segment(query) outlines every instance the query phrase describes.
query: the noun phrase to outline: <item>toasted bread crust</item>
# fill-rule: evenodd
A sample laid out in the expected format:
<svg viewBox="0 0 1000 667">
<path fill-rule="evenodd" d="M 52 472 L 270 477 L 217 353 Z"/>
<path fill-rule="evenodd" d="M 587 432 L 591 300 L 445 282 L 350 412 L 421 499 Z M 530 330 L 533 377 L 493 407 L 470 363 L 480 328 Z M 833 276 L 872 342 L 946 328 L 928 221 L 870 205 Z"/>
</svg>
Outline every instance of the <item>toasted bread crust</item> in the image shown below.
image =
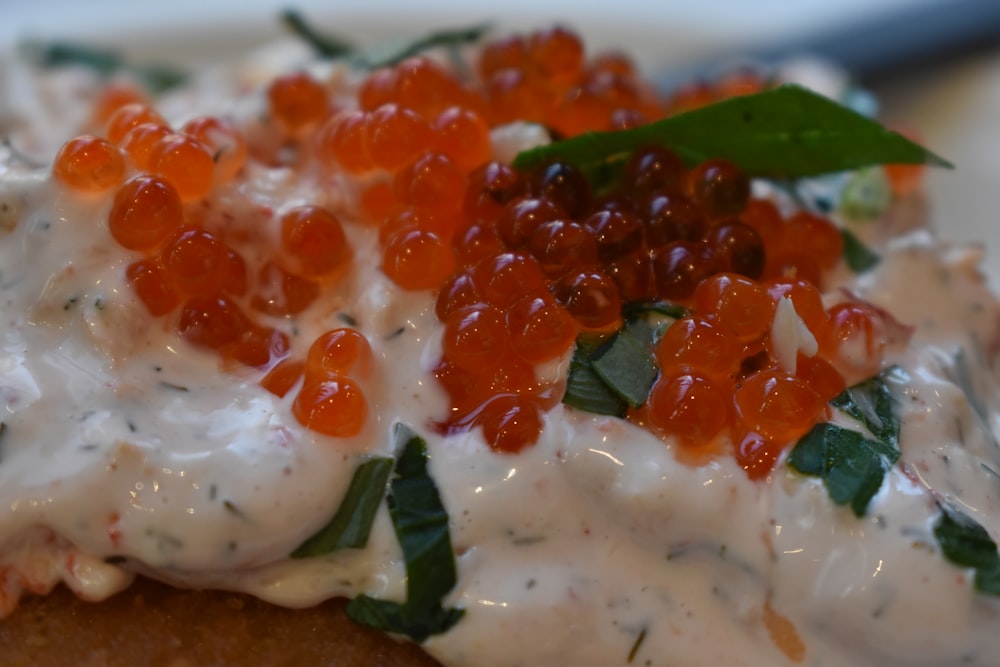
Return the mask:
<svg viewBox="0 0 1000 667">
<path fill-rule="evenodd" d="M 140 577 L 129 589 L 99 604 L 82 601 L 62 586 L 46 597 L 27 596 L 14 614 L 0 622 L 0 648 L 3 665 L 40 667 L 72 665 L 87 667 L 110 665 L 148 665 L 152 667 L 181 667 L 237 665 L 360 667 L 441 667 L 415 645 L 399 642 L 380 632 L 355 624 L 344 615 L 344 600 L 332 600 L 312 608 L 293 610 L 271 605 L 249 596 L 226 592 L 180 590 Z"/>
</svg>

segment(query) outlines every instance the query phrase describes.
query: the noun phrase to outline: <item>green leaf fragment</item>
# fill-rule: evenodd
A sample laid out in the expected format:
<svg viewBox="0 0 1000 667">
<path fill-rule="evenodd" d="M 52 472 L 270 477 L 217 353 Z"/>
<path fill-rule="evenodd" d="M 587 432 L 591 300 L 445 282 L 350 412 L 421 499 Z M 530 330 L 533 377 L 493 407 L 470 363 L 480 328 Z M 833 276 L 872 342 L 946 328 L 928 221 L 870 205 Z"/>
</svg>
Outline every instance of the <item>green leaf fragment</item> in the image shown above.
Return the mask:
<svg viewBox="0 0 1000 667">
<path fill-rule="evenodd" d="M 996 563 L 990 568 L 980 568 L 976 570 L 974 582 L 975 589 L 981 592 L 993 595 L 1000 595 L 1000 558 L 998 558 Z"/>
<path fill-rule="evenodd" d="M 841 232 L 844 243 L 844 257 L 848 266 L 853 272 L 858 274 L 863 273 L 873 268 L 881 261 L 879 255 L 872 251 L 859 240 L 855 234 L 848 229 L 842 227 Z"/>
<path fill-rule="evenodd" d="M 578 341 L 576 349 L 570 363 L 566 391 L 562 402 L 579 410 L 596 414 L 624 417 L 628 409 L 628 403 L 609 387 L 593 368 L 591 358 L 597 346 L 586 341 Z"/>
<path fill-rule="evenodd" d="M 425 441 L 403 425 L 397 423 L 395 436 L 398 454 L 387 500 L 396 534 L 403 553 L 407 575 L 407 599 L 403 603 L 372 598 L 366 595 L 356 596 L 346 607 L 347 615 L 357 622 L 389 632 L 405 635 L 419 642 L 434 634 L 446 631 L 462 617 L 464 610 L 444 608 L 440 601 L 454 586 L 457 579 L 454 555 L 450 539 L 448 515 L 441 501 L 439 492 L 427 469 L 428 458 Z"/>
<path fill-rule="evenodd" d="M 829 402 L 830 404 L 863 423 L 875 438 L 893 446 L 897 445 L 900 428 L 900 420 L 896 412 L 894 397 L 884 378 L 895 370 L 891 368 L 883 373 L 850 387 Z"/>
<path fill-rule="evenodd" d="M 636 148 L 656 143 L 668 147 L 688 164 L 695 164 L 709 158 L 723 158 L 732 161 L 749 176 L 777 180 L 792 179 L 883 164 L 911 164 L 922 163 L 950 167 L 948 162 L 903 136 L 856 112 L 800 86 L 787 85 L 756 94 L 733 98 L 633 129 L 610 132 L 592 132 L 519 153 L 513 164 L 517 169 L 528 170 L 555 159 L 575 164 L 594 183 L 605 183 Z"/>
<path fill-rule="evenodd" d="M 280 18 L 283 24 L 312 47 L 318 57 L 331 58 L 349 55 L 355 51 L 355 47 L 350 43 L 335 36 L 321 33 L 308 23 L 304 17 L 298 11 L 291 9 L 286 9 L 281 12 Z"/>
<path fill-rule="evenodd" d="M 981 592 L 993 595 L 1000 595 L 1000 554 L 994 541 L 979 523 L 950 503 L 938 502 L 941 514 L 934 527 L 934 533 L 942 552 L 947 559 L 957 566 L 975 568 L 974 587 Z"/>
<path fill-rule="evenodd" d="M 899 450 L 886 443 L 868 439 L 858 432 L 828 423 L 815 425 L 797 444 L 789 456 L 788 464 L 801 473 L 821 477 L 832 500 L 839 505 L 850 505 L 856 516 L 863 516 L 870 501 L 881 487 L 885 474 L 899 456 Z"/>
<path fill-rule="evenodd" d="M 896 370 L 892 368 L 883 373 L 850 387 L 830 401 L 831 405 L 856 419 L 866 427 L 873 437 L 869 438 L 859 432 L 830 423 L 817 424 L 796 444 L 788 458 L 789 465 L 803 474 L 822 477 L 831 500 L 840 505 L 849 505 L 857 516 L 863 516 L 871 500 L 881 487 L 886 473 L 899 458 L 898 442 L 900 422 L 895 410 L 895 400 L 884 378 Z"/>
<path fill-rule="evenodd" d="M 416 611 L 406 604 L 378 599 L 362 594 L 354 598 L 346 607 L 346 614 L 354 621 L 367 626 L 406 635 L 416 642 L 422 642 L 432 635 L 444 633 L 456 624 L 464 614 L 464 610 L 443 607 L 439 604 L 431 608 Z"/>
<path fill-rule="evenodd" d="M 385 497 L 388 479 L 393 467 L 393 459 L 386 457 L 371 458 L 356 469 L 343 499 L 334 515 L 328 523 L 305 541 L 291 553 L 291 558 L 303 558 L 321 556 L 343 548 L 362 548 L 366 545 L 378 508 Z"/>
<path fill-rule="evenodd" d="M 487 23 L 470 27 L 433 32 L 423 37 L 401 43 L 380 45 L 357 57 L 356 64 L 363 67 L 372 68 L 386 67 L 394 65 L 408 58 L 434 48 L 455 48 L 474 43 L 481 39 L 491 28 Z"/>
<path fill-rule="evenodd" d="M 638 407 L 645 403 L 658 373 L 657 367 L 649 351 L 648 346 L 631 334 L 627 329 L 622 329 L 609 341 L 596 350 L 591 360 L 592 369 L 613 393 L 633 407 Z"/>
<path fill-rule="evenodd" d="M 666 301 L 633 301 L 625 304 L 622 309 L 623 317 L 627 320 L 633 320 L 639 318 L 643 318 L 651 314 L 664 316 L 673 319 L 679 319 L 689 314 L 688 309 L 681 305 Z"/>
<path fill-rule="evenodd" d="M 425 441 L 404 427 L 397 427 L 397 441 L 401 441 L 402 450 L 397 459 L 394 476 L 390 483 L 389 509 L 406 563 L 407 575 L 407 605 L 428 609 L 454 587 L 456 580 L 454 559 L 449 530 L 449 517 L 441 501 L 436 485 L 426 469 L 428 460 Z"/>
<path fill-rule="evenodd" d="M 948 503 L 939 503 L 941 515 L 934 527 L 934 533 L 945 557 L 957 565 L 967 567 L 991 569 L 998 563 L 997 545 L 982 526 L 969 516 Z"/>
<path fill-rule="evenodd" d="M 128 72 L 152 92 L 162 92 L 178 85 L 187 78 L 187 73 L 177 68 L 155 64 L 138 64 L 130 63 L 117 52 L 81 44 L 66 42 L 38 43 L 30 42 L 22 47 L 40 66 L 51 68 L 70 66 L 84 66 L 103 76 L 109 76 L 119 71 Z"/>
</svg>

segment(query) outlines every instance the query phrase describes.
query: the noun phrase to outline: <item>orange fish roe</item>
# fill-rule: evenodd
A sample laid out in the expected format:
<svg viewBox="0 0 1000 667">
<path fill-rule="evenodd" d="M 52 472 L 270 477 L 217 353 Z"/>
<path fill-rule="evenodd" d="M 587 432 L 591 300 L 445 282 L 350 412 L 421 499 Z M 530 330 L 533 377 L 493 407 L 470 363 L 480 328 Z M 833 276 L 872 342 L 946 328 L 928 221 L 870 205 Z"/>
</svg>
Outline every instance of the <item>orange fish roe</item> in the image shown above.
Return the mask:
<svg viewBox="0 0 1000 667">
<path fill-rule="evenodd" d="M 88 135 L 84 135 L 70 140 L 63 145 L 56 156 L 52 168 L 54 176 L 60 181 L 77 190 L 97 193 L 107 191 L 122 181 L 125 175 L 125 161 L 119 149 L 105 139 Z"/>
<path fill-rule="evenodd" d="M 328 113 L 330 106 L 327 91 L 321 84 L 306 73 L 298 72 L 277 77 L 268 87 L 267 94 L 271 113 L 290 133 L 295 133 L 322 120 Z"/>
<path fill-rule="evenodd" d="M 214 182 L 219 184 L 228 182 L 234 178 L 246 162 L 248 153 L 246 142 L 240 132 L 230 123 L 220 118 L 211 116 L 204 116 L 189 120 L 182 128 L 182 132 L 199 142 L 210 154 L 214 163 Z"/>
<path fill-rule="evenodd" d="M 151 149 L 149 155 L 149 163 L 151 171 L 169 182 L 173 185 L 184 202 L 198 201 L 206 197 L 212 191 L 215 166 L 212 157 L 205 145 L 192 137 L 179 133 L 171 133 L 159 140 Z"/>
<path fill-rule="evenodd" d="M 543 123 L 556 139 L 590 131 L 632 127 L 727 97 L 760 91 L 769 84 L 748 71 L 691 86 L 660 100 L 627 57 L 615 53 L 590 56 L 574 32 L 559 26 L 487 42 L 467 73 L 423 55 L 368 72 L 354 89 L 326 84 L 301 71 L 277 77 L 265 89 L 270 140 L 297 159 L 265 161 L 258 146 L 261 118 L 247 124 L 212 116 L 193 118 L 177 131 L 137 96 L 111 91 L 100 103 L 105 139 L 85 135 L 67 143 L 53 164 L 54 177 L 80 190 L 114 190 L 107 225 L 112 238 L 133 256 L 125 264 L 125 280 L 151 317 L 162 318 L 180 337 L 254 378 L 289 409 L 302 426 L 336 438 L 358 435 L 369 421 L 368 387 L 378 369 L 371 342 L 356 328 L 338 326 L 311 340 L 299 339 L 297 322 L 330 307 L 344 275 L 355 276 L 354 239 L 380 254 L 371 261 L 401 290 L 429 290 L 441 328 L 441 355 L 432 370 L 449 403 L 435 425 L 444 434 L 480 429 L 488 445 L 499 452 L 514 453 L 538 441 L 548 412 L 561 400 L 565 381 L 551 372 L 583 338 L 606 341 L 624 325 L 623 304 L 665 300 L 687 312 L 662 330 L 650 350 L 659 372 L 645 403 L 626 417 L 689 453 L 717 455 L 723 442 L 751 478 L 765 477 L 786 446 L 826 415 L 826 403 L 850 382 L 879 370 L 888 336 L 882 313 L 856 300 L 825 307 L 820 290 L 825 275 L 842 260 L 843 237 L 831 220 L 805 211 L 785 217 L 771 201 L 752 198 L 749 179 L 731 162 L 709 159 L 690 168 L 664 146 L 641 146 L 627 159 L 617 184 L 596 191 L 575 165 L 554 161 L 524 174 L 492 158 L 491 129 L 514 120 Z M 237 206 L 250 174 L 278 165 L 318 184 L 325 201 L 268 205 L 258 222 Z M 790 314 L 816 341 L 789 351 L 781 335 Z M 911 187 L 911 174 L 889 171 L 896 191 Z"/>
<path fill-rule="evenodd" d="M 156 125 L 167 126 L 166 121 L 156 111 L 145 104 L 136 102 L 124 105 L 118 108 L 110 117 L 108 121 L 105 134 L 108 140 L 121 146 L 122 141 L 129 131 L 141 124 L 150 123 Z"/>
</svg>

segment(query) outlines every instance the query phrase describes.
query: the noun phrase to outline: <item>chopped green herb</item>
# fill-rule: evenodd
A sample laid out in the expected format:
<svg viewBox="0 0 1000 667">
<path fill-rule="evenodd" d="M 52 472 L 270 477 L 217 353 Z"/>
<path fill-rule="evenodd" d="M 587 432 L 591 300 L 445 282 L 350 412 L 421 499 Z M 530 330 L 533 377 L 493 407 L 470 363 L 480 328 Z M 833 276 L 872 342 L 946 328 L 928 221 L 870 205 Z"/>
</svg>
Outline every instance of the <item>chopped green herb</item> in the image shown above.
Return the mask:
<svg viewBox="0 0 1000 667">
<path fill-rule="evenodd" d="M 630 406 L 639 407 L 645 403 L 659 371 L 652 354 L 653 347 L 664 329 L 679 317 L 683 317 L 688 312 L 683 307 L 668 303 L 651 301 L 626 304 L 623 308 L 626 324 L 608 340 L 583 337 L 579 338 L 570 365 L 566 392 L 563 397 L 563 402 L 577 409 L 596 414 L 624 417 Z"/>
<path fill-rule="evenodd" d="M 323 34 L 313 28 L 298 11 L 291 9 L 286 9 L 281 12 L 280 18 L 283 24 L 312 47 L 318 57 L 333 58 L 348 55 L 354 52 L 355 48 L 351 43 L 334 36 Z"/>
<path fill-rule="evenodd" d="M 423 37 L 401 43 L 381 45 L 359 56 L 356 63 L 364 67 L 375 68 L 392 66 L 408 58 L 434 48 L 454 48 L 477 42 L 489 31 L 490 26 L 485 24 L 475 26 L 434 32 Z"/>
<path fill-rule="evenodd" d="M 869 502 L 881 486 L 887 471 L 899 458 L 898 440 L 900 423 L 895 411 L 895 399 L 884 379 L 896 370 L 891 368 L 879 375 L 852 386 L 830 401 L 832 405 L 861 422 L 875 439 L 868 438 L 859 432 L 829 423 L 817 424 L 796 445 L 789 456 L 788 464 L 803 474 L 822 477 L 832 500 L 839 505 L 850 504 L 857 517 L 864 515 Z"/>
<path fill-rule="evenodd" d="M 444 608 L 439 603 L 427 609 L 416 610 L 403 603 L 378 599 L 362 594 L 351 600 L 346 609 L 348 616 L 354 621 L 364 625 L 389 632 L 406 635 L 418 643 L 424 641 L 431 635 L 444 633 L 458 622 L 464 614 L 464 610 L 453 608 Z"/>
<path fill-rule="evenodd" d="M 1000 555 L 995 542 L 979 523 L 950 503 L 940 502 L 941 515 L 934 527 L 934 533 L 942 552 L 947 559 L 958 566 L 976 569 L 974 585 L 978 591 L 994 595 L 1000 595 Z"/>
<path fill-rule="evenodd" d="M 527 170 L 556 159 L 574 163 L 593 183 L 602 184 L 614 177 L 630 154 L 642 145 L 659 144 L 674 150 L 687 164 L 695 164 L 709 158 L 725 158 L 737 164 L 748 176 L 784 180 L 890 163 L 922 163 L 950 167 L 949 163 L 926 149 L 870 119 L 803 87 L 786 85 L 761 93 L 733 98 L 629 130 L 589 133 L 522 152 L 514 160 L 515 168 Z"/>
<path fill-rule="evenodd" d="M 973 519 L 949 503 L 939 503 L 941 516 L 934 526 L 934 532 L 943 553 L 951 561 L 959 566 L 978 568 L 992 568 L 997 561 L 997 545 L 982 526 Z"/>
<path fill-rule="evenodd" d="M 357 622 L 390 632 L 406 635 L 419 642 L 434 634 L 445 632 L 462 617 L 464 610 L 443 608 L 440 601 L 454 587 L 457 576 L 449 529 L 449 517 L 441 501 L 437 487 L 427 470 L 428 458 L 425 441 L 403 425 L 397 423 L 395 434 L 398 454 L 387 500 L 397 537 L 403 552 L 407 576 L 407 600 L 403 603 L 375 599 L 363 594 L 356 597 L 347 606 L 347 615 Z"/>
<path fill-rule="evenodd" d="M 674 319 L 680 319 L 688 314 L 688 309 L 681 305 L 666 301 L 635 301 L 624 304 L 622 310 L 623 317 L 628 320 L 646 316 L 650 314 L 657 314 Z"/>
<path fill-rule="evenodd" d="M 360 52 L 350 42 L 339 37 L 321 32 L 308 23 L 300 13 L 291 9 L 286 9 L 281 14 L 282 23 L 311 46 L 318 56 L 326 58 L 348 57 L 355 66 L 372 69 L 392 66 L 408 58 L 434 48 L 454 49 L 478 41 L 489 29 L 489 25 L 480 25 L 466 28 L 438 31 L 422 37 L 407 41 L 382 44 Z"/>
<path fill-rule="evenodd" d="M 829 423 L 815 425 L 797 444 L 789 456 L 788 462 L 790 466 L 804 474 L 822 477 L 832 501 L 840 505 L 850 504 L 856 516 L 863 516 L 872 497 L 876 494 L 884 479 L 885 474 L 899 456 L 899 450 L 883 442 L 867 439 L 861 433 Z"/>
<path fill-rule="evenodd" d="M 842 228 L 841 233 L 844 243 L 844 258 L 849 268 L 855 273 L 863 273 L 871 269 L 880 262 L 880 257 L 861 242 L 853 232 L 846 228 Z"/>
<path fill-rule="evenodd" d="M 349 548 L 362 548 L 366 545 L 377 511 L 386 493 L 388 478 L 393 466 L 393 459 L 385 457 L 377 457 L 368 460 L 357 467 L 346 492 L 336 512 L 329 522 L 292 552 L 291 558 L 304 558 L 324 555 L 340 549 Z"/>
<path fill-rule="evenodd" d="M 128 72 L 153 92 L 162 92 L 178 85 L 186 79 L 186 73 L 173 67 L 151 64 L 134 64 L 127 61 L 117 52 L 69 42 L 55 42 L 46 44 L 30 42 L 23 46 L 24 51 L 41 66 L 51 68 L 75 65 L 87 67 L 104 76 L 109 76 L 119 71 Z"/>
<path fill-rule="evenodd" d="M 628 409 L 628 404 L 604 382 L 591 365 L 591 358 L 598 345 L 593 342 L 580 339 L 577 343 L 569 368 L 566 391 L 562 401 L 579 410 L 596 414 L 624 417 Z"/>
<path fill-rule="evenodd" d="M 600 378 L 614 393 L 633 407 L 638 407 L 645 403 L 658 373 L 658 369 L 646 344 L 635 337 L 626 328 L 616 334 L 612 339 L 597 349 L 591 358 L 591 365 L 594 371 Z"/>
<path fill-rule="evenodd" d="M 900 427 L 900 421 L 895 408 L 895 399 L 884 378 L 893 372 L 893 367 L 882 373 L 849 388 L 830 401 L 831 405 L 843 411 L 863 423 L 875 438 L 893 447 L 897 446 Z"/>
</svg>

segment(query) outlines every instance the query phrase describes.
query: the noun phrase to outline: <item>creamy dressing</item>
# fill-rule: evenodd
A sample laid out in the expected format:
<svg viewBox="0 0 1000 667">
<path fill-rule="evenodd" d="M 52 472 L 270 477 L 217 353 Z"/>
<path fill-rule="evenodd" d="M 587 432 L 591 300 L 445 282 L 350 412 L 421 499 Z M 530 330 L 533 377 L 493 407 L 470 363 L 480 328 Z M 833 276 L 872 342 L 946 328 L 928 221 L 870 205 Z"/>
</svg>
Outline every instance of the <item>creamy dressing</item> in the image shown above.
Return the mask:
<svg viewBox="0 0 1000 667">
<path fill-rule="evenodd" d="M 395 422 L 407 423 L 428 440 L 430 468 L 450 517 L 459 577 L 445 604 L 467 610 L 459 624 L 424 644 L 445 665 L 793 665 L 768 633 L 765 617 L 773 611 L 792 622 L 806 649 L 800 665 L 1000 665 L 999 600 L 973 591 L 970 572 L 946 562 L 933 537 L 937 495 L 956 501 L 995 536 L 1000 536 L 1000 459 L 994 370 L 1000 309 L 977 271 L 978 252 L 947 247 L 924 230 L 911 231 L 888 242 L 879 268 L 857 280 L 844 273 L 845 286 L 915 327 L 910 342 L 889 351 L 903 419 L 900 458 L 862 518 L 831 502 L 821 481 L 797 474 L 781 462 L 765 482 L 752 482 L 729 455 L 695 467 L 677 460 L 671 444 L 625 422 L 558 406 L 548 413 L 540 442 L 517 455 L 494 455 L 476 432 L 442 438 L 428 424 L 446 411 L 448 402 L 429 370 L 441 352 L 432 294 L 400 291 L 380 273 L 371 231 L 347 224 L 357 257 L 344 285 L 294 323 L 293 347 L 299 351 L 347 312 L 369 339 L 379 363 L 366 385 L 375 418 L 358 437 L 339 441 L 304 430 L 290 414 L 291 395 L 281 400 L 258 387 L 254 379 L 221 369 L 216 357 L 193 349 L 143 310 L 122 277 L 131 256 L 111 242 L 104 224 L 109 200 L 76 196 L 10 157 L 0 171 L 0 212 L 0 248 L 0 389 L 5 403 L 0 464 L 0 614 L 12 611 L 22 590 L 43 593 L 61 579 L 86 599 L 100 600 L 126 586 L 137 570 L 176 584 L 240 590 L 292 607 L 359 592 L 399 600 L 406 594 L 403 560 L 384 504 L 379 511 L 367 548 L 296 561 L 287 555 L 333 515 L 359 458 L 372 454 L 392 455 L 390 433 Z M 280 210 L 306 201 L 338 207 L 349 195 L 284 169 L 262 169 L 225 205 Z M 544 141 L 535 127 L 526 126 L 497 133 L 497 152 Z M 779 324 L 795 350 L 815 349 L 793 308 Z"/>
</svg>

